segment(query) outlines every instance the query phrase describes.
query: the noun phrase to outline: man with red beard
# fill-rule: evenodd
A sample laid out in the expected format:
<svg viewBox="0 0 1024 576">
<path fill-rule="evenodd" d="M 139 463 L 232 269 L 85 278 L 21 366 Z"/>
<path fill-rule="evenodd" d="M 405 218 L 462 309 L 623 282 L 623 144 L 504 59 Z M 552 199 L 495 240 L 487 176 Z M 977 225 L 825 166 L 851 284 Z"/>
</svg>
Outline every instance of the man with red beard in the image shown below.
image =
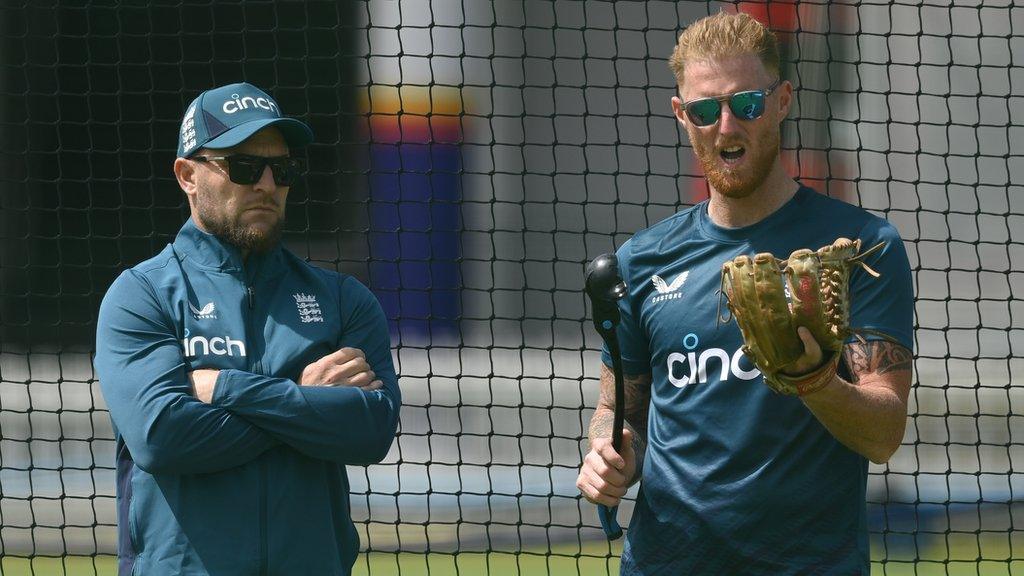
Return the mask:
<svg viewBox="0 0 1024 576">
<path fill-rule="evenodd" d="M 710 199 L 636 234 L 616 252 L 629 293 L 619 303 L 622 320 L 618 328 L 626 386 L 623 449 L 617 453 L 611 446 L 615 383 L 606 349 L 601 370 L 601 395 L 589 428 L 590 445 L 576 482 L 584 497 L 595 503 L 615 507 L 632 483 L 642 481 L 623 552 L 622 575 L 735 574 L 868 574 L 870 570 L 865 496 L 868 462 L 885 463 L 902 442 L 911 377 L 913 293 L 909 262 L 896 228 L 866 211 L 819 194 L 788 177 L 779 159 L 780 127 L 792 105 L 793 86 L 780 76 L 778 41 L 768 29 L 747 15 L 721 13 L 695 22 L 682 33 L 669 62 L 679 87 L 671 108 L 687 134 L 708 181 Z M 866 262 L 882 276 L 875 280 L 859 269 L 851 274 L 851 325 L 871 330 L 876 336 L 847 342 L 838 374 L 803 396 L 780 396 L 763 384 L 761 374 L 742 352 L 743 340 L 737 325 L 718 321 L 721 264 L 739 255 L 769 252 L 779 255 L 830 244 L 838 237 L 861 239 L 865 246 L 887 243 Z M 787 373 L 795 376 L 813 372 L 823 365 L 823 352 L 805 327 L 799 329 L 806 353 Z"/>
<path fill-rule="evenodd" d="M 116 434 L 119 574 L 165 575 L 350 574 L 360 545 L 350 512 L 346 466 L 378 462 L 386 455 L 396 432 L 400 400 L 386 320 L 376 297 L 352 277 L 312 266 L 283 247 L 280 240 L 288 192 L 302 176 L 303 162 L 294 153 L 314 138 L 307 124 L 284 116 L 274 98 L 249 83 L 237 83 L 204 91 L 187 107 L 180 128 L 174 174 L 189 203 L 191 217 L 162 253 L 122 273 L 105 296 L 99 313 L 95 366 Z"/>
</svg>

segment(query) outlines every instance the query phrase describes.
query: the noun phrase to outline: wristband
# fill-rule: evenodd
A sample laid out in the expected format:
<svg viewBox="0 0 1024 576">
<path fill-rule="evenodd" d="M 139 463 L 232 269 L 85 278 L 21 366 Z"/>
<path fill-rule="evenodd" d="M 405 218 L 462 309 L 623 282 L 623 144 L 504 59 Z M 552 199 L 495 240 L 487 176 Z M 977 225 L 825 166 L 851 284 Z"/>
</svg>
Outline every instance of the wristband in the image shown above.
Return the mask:
<svg viewBox="0 0 1024 576">
<path fill-rule="evenodd" d="M 808 373 L 796 376 L 792 376 L 779 372 L 774 375 L 777 390 L 787 395 L 805 396 L 813 393 L 827 386 L 835 376 L 838 368 L 839 354 L 833 352 L 830 357 L 819 367 Z"/>
</svg>

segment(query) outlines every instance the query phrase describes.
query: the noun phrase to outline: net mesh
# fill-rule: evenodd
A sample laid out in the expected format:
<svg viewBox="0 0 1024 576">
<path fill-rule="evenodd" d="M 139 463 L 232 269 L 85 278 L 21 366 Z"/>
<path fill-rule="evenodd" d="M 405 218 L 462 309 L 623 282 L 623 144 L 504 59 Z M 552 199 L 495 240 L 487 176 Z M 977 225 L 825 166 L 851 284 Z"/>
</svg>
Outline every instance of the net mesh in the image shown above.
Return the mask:
<svg viewBox="0 0 1024 576">
<path fill-rule="evenodd" d="M 353 273 L 373 289 L 387 309 L 405 399 L 400 435 L 382 465 L 351 468 L 353 514 L 367 552 L 356 563 L 357 574 L 616 574 L 619 548 L 604 541 L 593 506 L 579 499 L 574 483 L 597 390 L 598 340 L 588 323 L 581 276 L 586 261 L 621 244 L 630 234 L 706 197 L 706 188 L 667 103 L 675 87 L 664 62 L 684 24 L 720 9 L 750 11 L 780 32 L 798 101 L 783 129 L 786 167 L 818 190 L 872 210 L 895 224 L 906 242 L 917 290 L 915 375 L 906 437 L 890 463 L 870 468 L 867 505 L 875 573 L 1004 574 L 1024 569 L 1024 543 L 1018 535 L 1023 398 L 1012 377 L 1024 371 L 1024 194 L 1022 190 L 1024 10 L 1009 2 L 522 2 L 157 1 L 144 5 L 44 1 L 0 6 L 0 411 L 0 573 L 110 574 L 116 549 L 113 435 L 91 364 L 96 312 L 105 289 L 119 272 L 157 253 L 173 236 L 188 212 L 170 170 L 180 114 L 202 89 L 245 79 L 270 91 L 288 113 L 311 123 L 317 138 L 308 151 L 310 173 L 289 199 L 287 242 L 294 251 L 321 266 Z"/>
</svg>

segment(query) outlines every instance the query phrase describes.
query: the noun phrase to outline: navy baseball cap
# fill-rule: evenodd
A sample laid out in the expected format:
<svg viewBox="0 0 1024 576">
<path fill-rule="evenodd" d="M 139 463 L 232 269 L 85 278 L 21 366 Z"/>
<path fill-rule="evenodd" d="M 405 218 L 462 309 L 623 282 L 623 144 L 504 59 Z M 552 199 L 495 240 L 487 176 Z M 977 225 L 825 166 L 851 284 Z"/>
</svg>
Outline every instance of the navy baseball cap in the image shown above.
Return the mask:
<svg viewBox="0 0 1024 576">
<path fill-rule="evenodd" d="M 290 147 L 302 147 L 313 141 L 313 134 L 308 125 L 296 119 L 283 117 L 279 106 L 269 95 L 251 84 L 242 82 L 211 89 L 200 94 L 187 108 L 180 127 L 177 157 L 187 158 L 201 148 L 220 149 L 235 146 L 267 126 L 274 126 L 279 129 Z"/>
</svg>

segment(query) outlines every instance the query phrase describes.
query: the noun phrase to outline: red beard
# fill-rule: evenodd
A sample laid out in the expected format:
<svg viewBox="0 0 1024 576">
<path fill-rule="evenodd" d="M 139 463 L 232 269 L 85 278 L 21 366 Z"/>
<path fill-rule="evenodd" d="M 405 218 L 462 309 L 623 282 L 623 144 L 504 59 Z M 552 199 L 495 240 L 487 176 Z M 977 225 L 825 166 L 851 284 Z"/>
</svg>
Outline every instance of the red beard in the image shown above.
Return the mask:
<svg viewBox="0 0 1024 576">
<path fill-rule="evenodd" d="M 732 169 L 722 166 L 722 160 L 715 146 L 694 145 L 694 150 L 709 183 L 714 190 L 726 197 L 741 198 L 748 196 L 760 187 L 770 173 L 779 155 L 780 145 L 780 136 L 778 131 L 769 130 L 764 133 L 754 147 L 745 146 L 745 156 L 743 165 L 736 169 Z"/>
</svg>

